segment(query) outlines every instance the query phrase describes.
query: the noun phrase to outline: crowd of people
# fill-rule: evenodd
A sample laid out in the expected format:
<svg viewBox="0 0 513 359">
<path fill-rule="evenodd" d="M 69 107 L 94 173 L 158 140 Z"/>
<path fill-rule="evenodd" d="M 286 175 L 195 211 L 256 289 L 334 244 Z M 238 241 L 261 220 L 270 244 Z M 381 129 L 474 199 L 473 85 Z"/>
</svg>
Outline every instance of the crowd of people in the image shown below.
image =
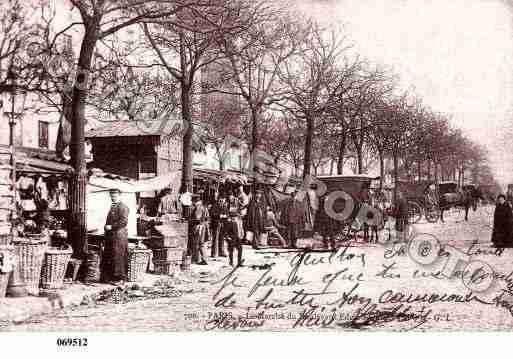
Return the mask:
<svg viewBox="0 0 513 359">
<path fill-rule="evenodd" d="M 188 252 L 191 256 L 192 263 L 207 265 L 206 243 L 211 242 L 210 257 L 228 257 L 230 265 L 243 266 L 243 244 L 250 244 L 254 249 L 258 249 L 272 240 L 282 247 L 296 248 L 298 239 L 306 221 L 306 209 L 303 203 L 297 197 L 297 190 L 292 191 L 290 198 L 284 203 L 279 218 L 265 199 L 262 190 L 258 189 L 251 195 L 247 195 L 242 186 L 235 191 L 216 192 L 211 203 L 205 203 L 200 193 L 192 195 L 192 207 L 190 211 Z M 286 229 L 286 239 L 281 235 L 280 230 Z M 236 264 L 234 258 L 235 253 L 237 257 Z"/>
</svg>

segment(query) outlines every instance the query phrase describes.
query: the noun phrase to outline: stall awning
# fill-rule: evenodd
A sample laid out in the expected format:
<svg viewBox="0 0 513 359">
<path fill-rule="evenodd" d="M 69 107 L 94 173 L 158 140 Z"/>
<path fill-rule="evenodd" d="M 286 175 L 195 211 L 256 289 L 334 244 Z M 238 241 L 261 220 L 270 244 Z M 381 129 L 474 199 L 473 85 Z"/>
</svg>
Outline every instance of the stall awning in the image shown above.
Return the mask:
<svg viewBox="0 0 513 359">
<path fill-rule="evenodd" d="M 231 183 L 245 185 L 248 183 L 248 178 L 246 175 L 236 172 L 215 170 L 211 169 L 195 168 L 193 170 L 193 178 L 199 180 L 216 182 L 225 183 Z"/>
<path fill-rule="evenodd" d="M 65 163 L 47 160 L 36 158 L 30 157 L 20 156 L 16 158 L 16 169 L 17 173 L 27 174 L 30 173 L 44 175 L 71 175 L 73 172 L 73 168 L 69 165 Z"/>
<path fill-rule="evenodd" d="M 172 172 L 155 177 L 141 180 L 135 180 L 119 175 L 108 173 L 95 169 L 89 179 L 89 184 L 95 187 L 93 191 L 105 191 L 113 188 L 117 188 L 124 192 L 131 193 L 155 191 L 161 190 L 169 186 L 173 181 L 173 179 L 176 173 Z"/>
</svg>

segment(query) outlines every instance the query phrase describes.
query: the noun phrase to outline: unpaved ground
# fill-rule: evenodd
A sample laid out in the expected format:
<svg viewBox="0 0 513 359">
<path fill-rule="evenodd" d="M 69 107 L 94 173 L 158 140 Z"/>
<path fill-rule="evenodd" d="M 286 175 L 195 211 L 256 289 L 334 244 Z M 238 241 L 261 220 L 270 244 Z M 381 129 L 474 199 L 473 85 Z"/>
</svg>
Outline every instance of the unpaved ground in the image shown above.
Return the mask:
<svg viewBox="0 0 513 359">
<path fill-rule="evenodd" d="M 55 314 L 35 317 L 25 323 L 0 328 L 4 331 L 171 331 L 204 330 L 381 330 L 508 330 L 513 327 L 513 315 L 509 312 L 510 294 L 497 297 L 509 282 L 507 276 L 513 269 L 513 249 L 508 249 L 498 256 L 490 246 L 491 220 L 493 209 L 480 207 L 476 213 L 471 213 L 469 222 L 462 221 L 462 213 L 454 212 L 448 215 L 445 224 L 418 223 L 414 232 L 433 234 L 443 245 L 449 245 L 469 254 L 472 261 L 478 260 L 487 263 L 500 278 L 495 280 L 491 288 L 484 292 L 473 292 L 458 275 L 449 279 L 438 273 L 447 263 L 447 253 L 428 266 L 418 264 L 407 254 L 403 245 L 358 244 L 339 250 L 335 257 L 329 252 L 306 253 L 300 260 L 301 253 L 265 250 L 255 252 L 245 246 L 246 267 L 233 271 L 226 265 L 218 265 L 216 271 L 201 278 L 189 278 L 191 283 L 176 284 L 176 296 L 140 299 L 120 304 L 105 302 L 61 310 Z M 458 267 L 461 272 L 467 263 L 461 262 Z M 410 302 L 406 300 L 411 293 Z"/>
</svg>

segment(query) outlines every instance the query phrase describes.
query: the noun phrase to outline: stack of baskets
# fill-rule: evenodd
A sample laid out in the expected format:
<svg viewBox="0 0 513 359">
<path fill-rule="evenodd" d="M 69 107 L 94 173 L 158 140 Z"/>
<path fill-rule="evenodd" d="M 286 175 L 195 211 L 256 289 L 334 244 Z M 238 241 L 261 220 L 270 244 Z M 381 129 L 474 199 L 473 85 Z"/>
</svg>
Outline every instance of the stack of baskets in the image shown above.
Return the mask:
<svg viewBox="0 0 513 359">
<path fill-rule="evenodd" d="M 15 270 L 19 271 L 19 277 L 27 286 L 28 293 L 34 295 L 39 295 L 39 287 L 43 262 L 47 248 L 48 238 L 43 235 L 38 236 L 32 236 L 28 238 L 17 238 L 12 241 L 15 249 L 15 253 L 18 257 L 18 266 Z"/>
<path fill-rule="evenodd" d="M 46 250 L 44 254 L 44 258 L 40 280 L 40 288 L 47 289 L 59 289 L 63 287 L 64 278 L 72 253 L 72 249 L 68 246 L 63 249 L 56 247 L 51 247 Z"/>
<path fill-rule="evenodd" d="M 144 273 L 145 273 L 148 266 L 151 254 L 151 250 L 138 248 L 129 249 L 128 256 L 128 282 L 135 282 L 139 281 Z"/>
<path fill-rule="evenodd" d="M 149 248 L 151 248 L 153 252 L 153 256 L 154 272 L 157 274 L 171 274 L 180 270 L 187 242 L 187 222 L 172 221 L 164 224 L 164 225 L 154 227 L 163 235 L 159 236 L 153 236 L 145 242 Z"/>
</svg>

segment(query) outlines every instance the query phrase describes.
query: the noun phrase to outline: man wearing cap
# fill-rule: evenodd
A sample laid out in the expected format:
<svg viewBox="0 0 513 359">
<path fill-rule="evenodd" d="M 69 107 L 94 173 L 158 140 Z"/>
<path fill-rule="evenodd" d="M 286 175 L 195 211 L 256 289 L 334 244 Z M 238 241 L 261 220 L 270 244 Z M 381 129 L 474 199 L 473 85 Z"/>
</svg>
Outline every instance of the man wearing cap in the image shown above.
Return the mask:
<svg viewBox="0 0 513 359">
<path fill-rule="evenodd" d="M 298 190 L 295 188 L 291 194 L 291 198 L 285 202 L 282 214 L 282 220 L 283 224 L 287 227 L 289 243 L 292 249 L 297 247 L 297 240 L 301 232 L 304 228 L 306 220 L 306 211 L 304 203 L 298 199 Z"/>
<path fill-rule="evenodd" d="M 128 268 L 128 236 L 127 229 L 129 210 L 127 206 L 120 201 L 120 189 L 110 189 L 110 195 L 112 204 L 109 212 L 107 216 L 106 223 L 104 228 L 105 234 L 105 242 L 102 263 L 102 272 L 103 280 L 117 285 L 127 280 Z"/>
<path fill-rule="evenodd" d="M 189 223 L 189 240 L 188 251 L 192 258 L 192 262 L 202 265 L 206 265 L 207 263 L 205 259 L 206 257 L 204 249 L 204 244 L 206 241 L 206 236 L 209 214 L 207 208 L 203 205 L 201 197 L 199 194 L 193 194 L 192 197 L 193 206 L 190 214 Z"/>
</svg>

